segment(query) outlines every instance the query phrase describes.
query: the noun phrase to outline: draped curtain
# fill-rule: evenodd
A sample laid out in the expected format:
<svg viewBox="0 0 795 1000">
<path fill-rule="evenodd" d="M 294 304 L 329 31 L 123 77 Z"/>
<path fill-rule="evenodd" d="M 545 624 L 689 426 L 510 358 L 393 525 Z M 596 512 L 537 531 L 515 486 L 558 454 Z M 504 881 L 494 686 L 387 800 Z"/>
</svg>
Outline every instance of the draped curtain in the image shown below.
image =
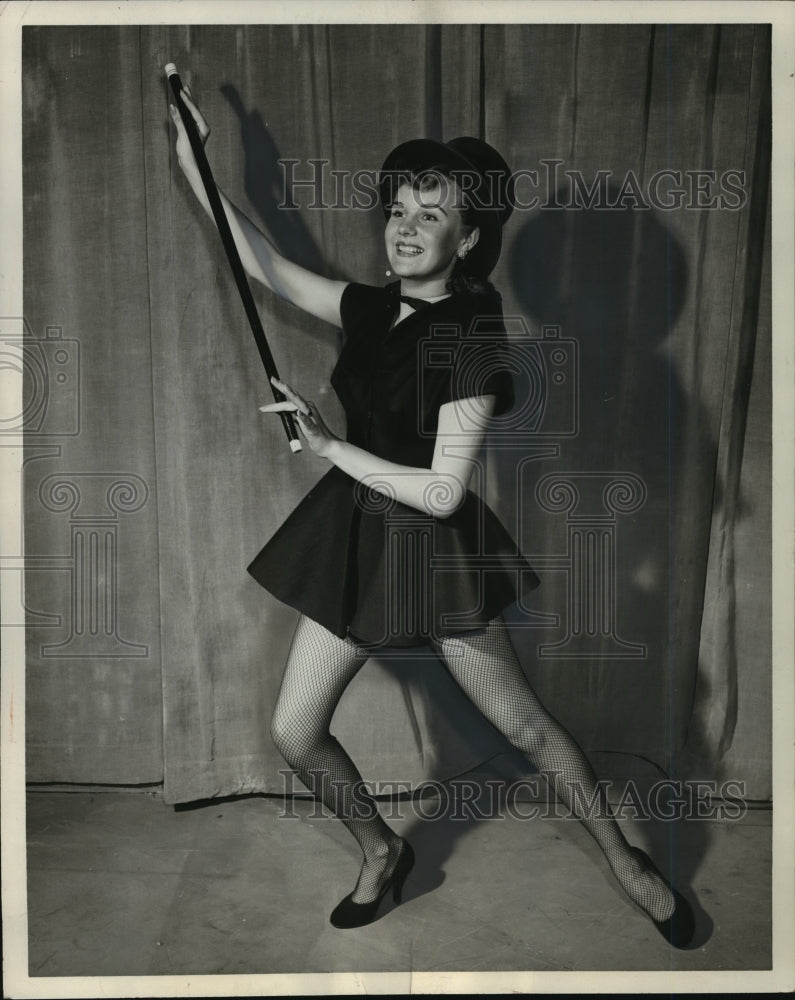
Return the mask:
<svg viewBox="0 0 795 1000">
<path fill-rule="evenodd" d="M 25 305 L 30 356 L 44 359 L 26 375 L 29 398 L 42 365 L 55 387 L 57 340 L 69 341 L 68 378 L 47 426 L 27 424 L 25 487 L 29 780 L 129 783 L 164 781 L 170 803 L 247 791 L 281 792 L 283 763 L 269 741 L 268 721 L 297 617 L 249 579 L 244 567 L 327 466 L 309 452 L 291 455 L 279 424 L 257 414 L 270 393 L 216 234 L 193 198 L 174 160 L 162 66 L 175 60 L 213 127 L 207 150 L 218 182 L 290 258 L 337 278 L 384 282 L 380 209 L 343 211 L 353 171 L 377 169 L 387 151 L 410 136 L 478 135 L 495 145 L 522 176 L 494 282 L 503 294 L 520 405 L 504 432 L 494 427 L 477 485 L 544 577 L 531 603 L 509 614 L 522 664 L 542 699 L 600 765 L 644 759 L 666 774 L 743 780 L 750 798 L 770 796 L 770 29 L 751 25 L 263 25 L 259 26 L 28 27 L 23 30 Z M 504 741 L 466 702 L 438 661 L 417 650 L 410 658 L 373 658 L 349 688 L 335 716 L 335 730 L 369 779 L 414 781 L 451 776 L 508 750 Z M 333 427 L 342 430 L 341 412 L 327 381 L 339 347 L 339 333 L 257 288 L 254 293 L 282 375 L 319 404 Z M 575 589 L 598 582 L 602 617 L 594 632 L 578 625 Z"/>
</svg>

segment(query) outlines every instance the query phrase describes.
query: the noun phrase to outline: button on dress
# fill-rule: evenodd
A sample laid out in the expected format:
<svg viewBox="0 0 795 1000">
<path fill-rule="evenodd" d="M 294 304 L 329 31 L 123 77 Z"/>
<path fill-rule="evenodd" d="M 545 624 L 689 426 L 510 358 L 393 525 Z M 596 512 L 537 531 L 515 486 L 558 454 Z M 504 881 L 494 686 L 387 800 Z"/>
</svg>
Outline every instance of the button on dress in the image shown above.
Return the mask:
<svg viewBox="0 0 795 1000">
<path fill-rule="evenodd" d="M 335 466 L 320 479 L 249 565 L 248 572 L 276 598 L 315 620 L 340 637 L 349 636 L 369 646 L 417 646 L 445 636 L 480 628 L 523 594 L 537 586 L 539 579 L 493 511 L 470 489 L 460 507 L 448 518 L 434 518 L 360 483 Z M 498 295 L 456 294 L 431 304 L 393 325 L 399 310 L 399 282 L 380 287 L 351 283 L 342 291 L 341 314 L 345 343 L 330 380 L 347 417 L 347 441 L 400 466 L 431 468 L 440 406 L 449 401 L 487 394 L 496 395 L 495 416 L 506 412 L 513 404 L 512 381 L 505 365 L 507 345 Z"/>
</svg>

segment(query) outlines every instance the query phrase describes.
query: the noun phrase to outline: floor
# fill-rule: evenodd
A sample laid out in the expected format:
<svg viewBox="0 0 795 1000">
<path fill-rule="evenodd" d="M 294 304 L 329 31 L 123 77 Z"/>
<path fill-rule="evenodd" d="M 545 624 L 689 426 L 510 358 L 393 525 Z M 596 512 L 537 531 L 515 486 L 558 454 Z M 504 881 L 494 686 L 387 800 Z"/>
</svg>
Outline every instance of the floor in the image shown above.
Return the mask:
<svg viewBox="0 0 795 1000">
<path fill-rule="evenodd" d="M 440 799 L 382 804 L 394 827 L 412 840 L 418 859 L 400 907 L 385 905 L 377 922 L 355 931 L 334 929 L 327 920 L 331 908 L 353 886 L 359 866 L 356 845 L 339 823 L 318 812 L 311 802 L 257 796 L 224 800 L 180 811 L 164 804 L 159 792 L 32 790 L 27 799 L 29 970 L 30 976 L 139 976 L 421 970 L 751 970 L 771 967 L 771 811 L 761 807 L 736 818 L 669 823 L 621 820 L 629 840 L 648 849 L 665 871 L 675 857 L 679 883 L 695 906 L 698 930 L 692 950 L 673 951 L 646 916 L 623 894 L 595 842 L 580 824 L 562 815 L 528 819 L 529 810 L 546 808 L 527 791 L 508 808 L 504 799 L 487 799 L 482 777 L 476 805 L 483 818 L 473 818 L 474 806 L 454 808 Z"/>
</svg>

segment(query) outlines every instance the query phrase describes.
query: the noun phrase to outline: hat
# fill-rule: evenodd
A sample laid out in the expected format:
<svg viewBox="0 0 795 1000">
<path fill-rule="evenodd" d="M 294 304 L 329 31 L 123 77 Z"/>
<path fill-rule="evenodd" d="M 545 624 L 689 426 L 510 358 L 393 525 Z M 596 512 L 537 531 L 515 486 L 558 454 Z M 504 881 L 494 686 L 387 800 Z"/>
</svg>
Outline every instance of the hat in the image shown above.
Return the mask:
<svg viewBox="0 0 795 1000">
<path fill-rule="evenodd" d="M 387 217 L 396 192 L 396 182 L 402 172 L 410 170 L 416 173 L 426 170 L 448 174 L 457 182 L 468 205 L 474 212 L 480 232 L 479 240 L 468 256 L 470 266 L 487 276 L 493 269 L 500 255 L 502 227 L 512 212 L 513 186 L 510 169 L 500 154 L 486 142 L 473 137 L 459 137 L 444 143 L 429 139 L 410 140 L 399 145 L 387 156 L 379 175 L 379 192 L 384 212 Z"/>
</svg>

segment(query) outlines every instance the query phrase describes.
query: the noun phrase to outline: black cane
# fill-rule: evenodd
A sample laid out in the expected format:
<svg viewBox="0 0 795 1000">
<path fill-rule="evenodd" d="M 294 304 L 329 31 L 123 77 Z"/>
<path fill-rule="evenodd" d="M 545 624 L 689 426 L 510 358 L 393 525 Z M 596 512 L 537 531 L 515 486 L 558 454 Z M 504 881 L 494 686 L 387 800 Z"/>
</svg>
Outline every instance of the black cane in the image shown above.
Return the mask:
<svg viewBox="0 0 795 1000">
<path fill-rule="evenodd" d="M 211 170 L 198 129 L 191 113 L 181 97 L 182 84 L 175 65 L 170 63 L 164 67 L 194 155 L 216 224 L 263 364 L 275 401 L 282 402 L 286 397 L 269 381 L 273 377 L 280 379 L 251 291 Z M 302 448 L 292 412 L 279 412 L 292 452 L 299 452 Z"/>
</svg>

